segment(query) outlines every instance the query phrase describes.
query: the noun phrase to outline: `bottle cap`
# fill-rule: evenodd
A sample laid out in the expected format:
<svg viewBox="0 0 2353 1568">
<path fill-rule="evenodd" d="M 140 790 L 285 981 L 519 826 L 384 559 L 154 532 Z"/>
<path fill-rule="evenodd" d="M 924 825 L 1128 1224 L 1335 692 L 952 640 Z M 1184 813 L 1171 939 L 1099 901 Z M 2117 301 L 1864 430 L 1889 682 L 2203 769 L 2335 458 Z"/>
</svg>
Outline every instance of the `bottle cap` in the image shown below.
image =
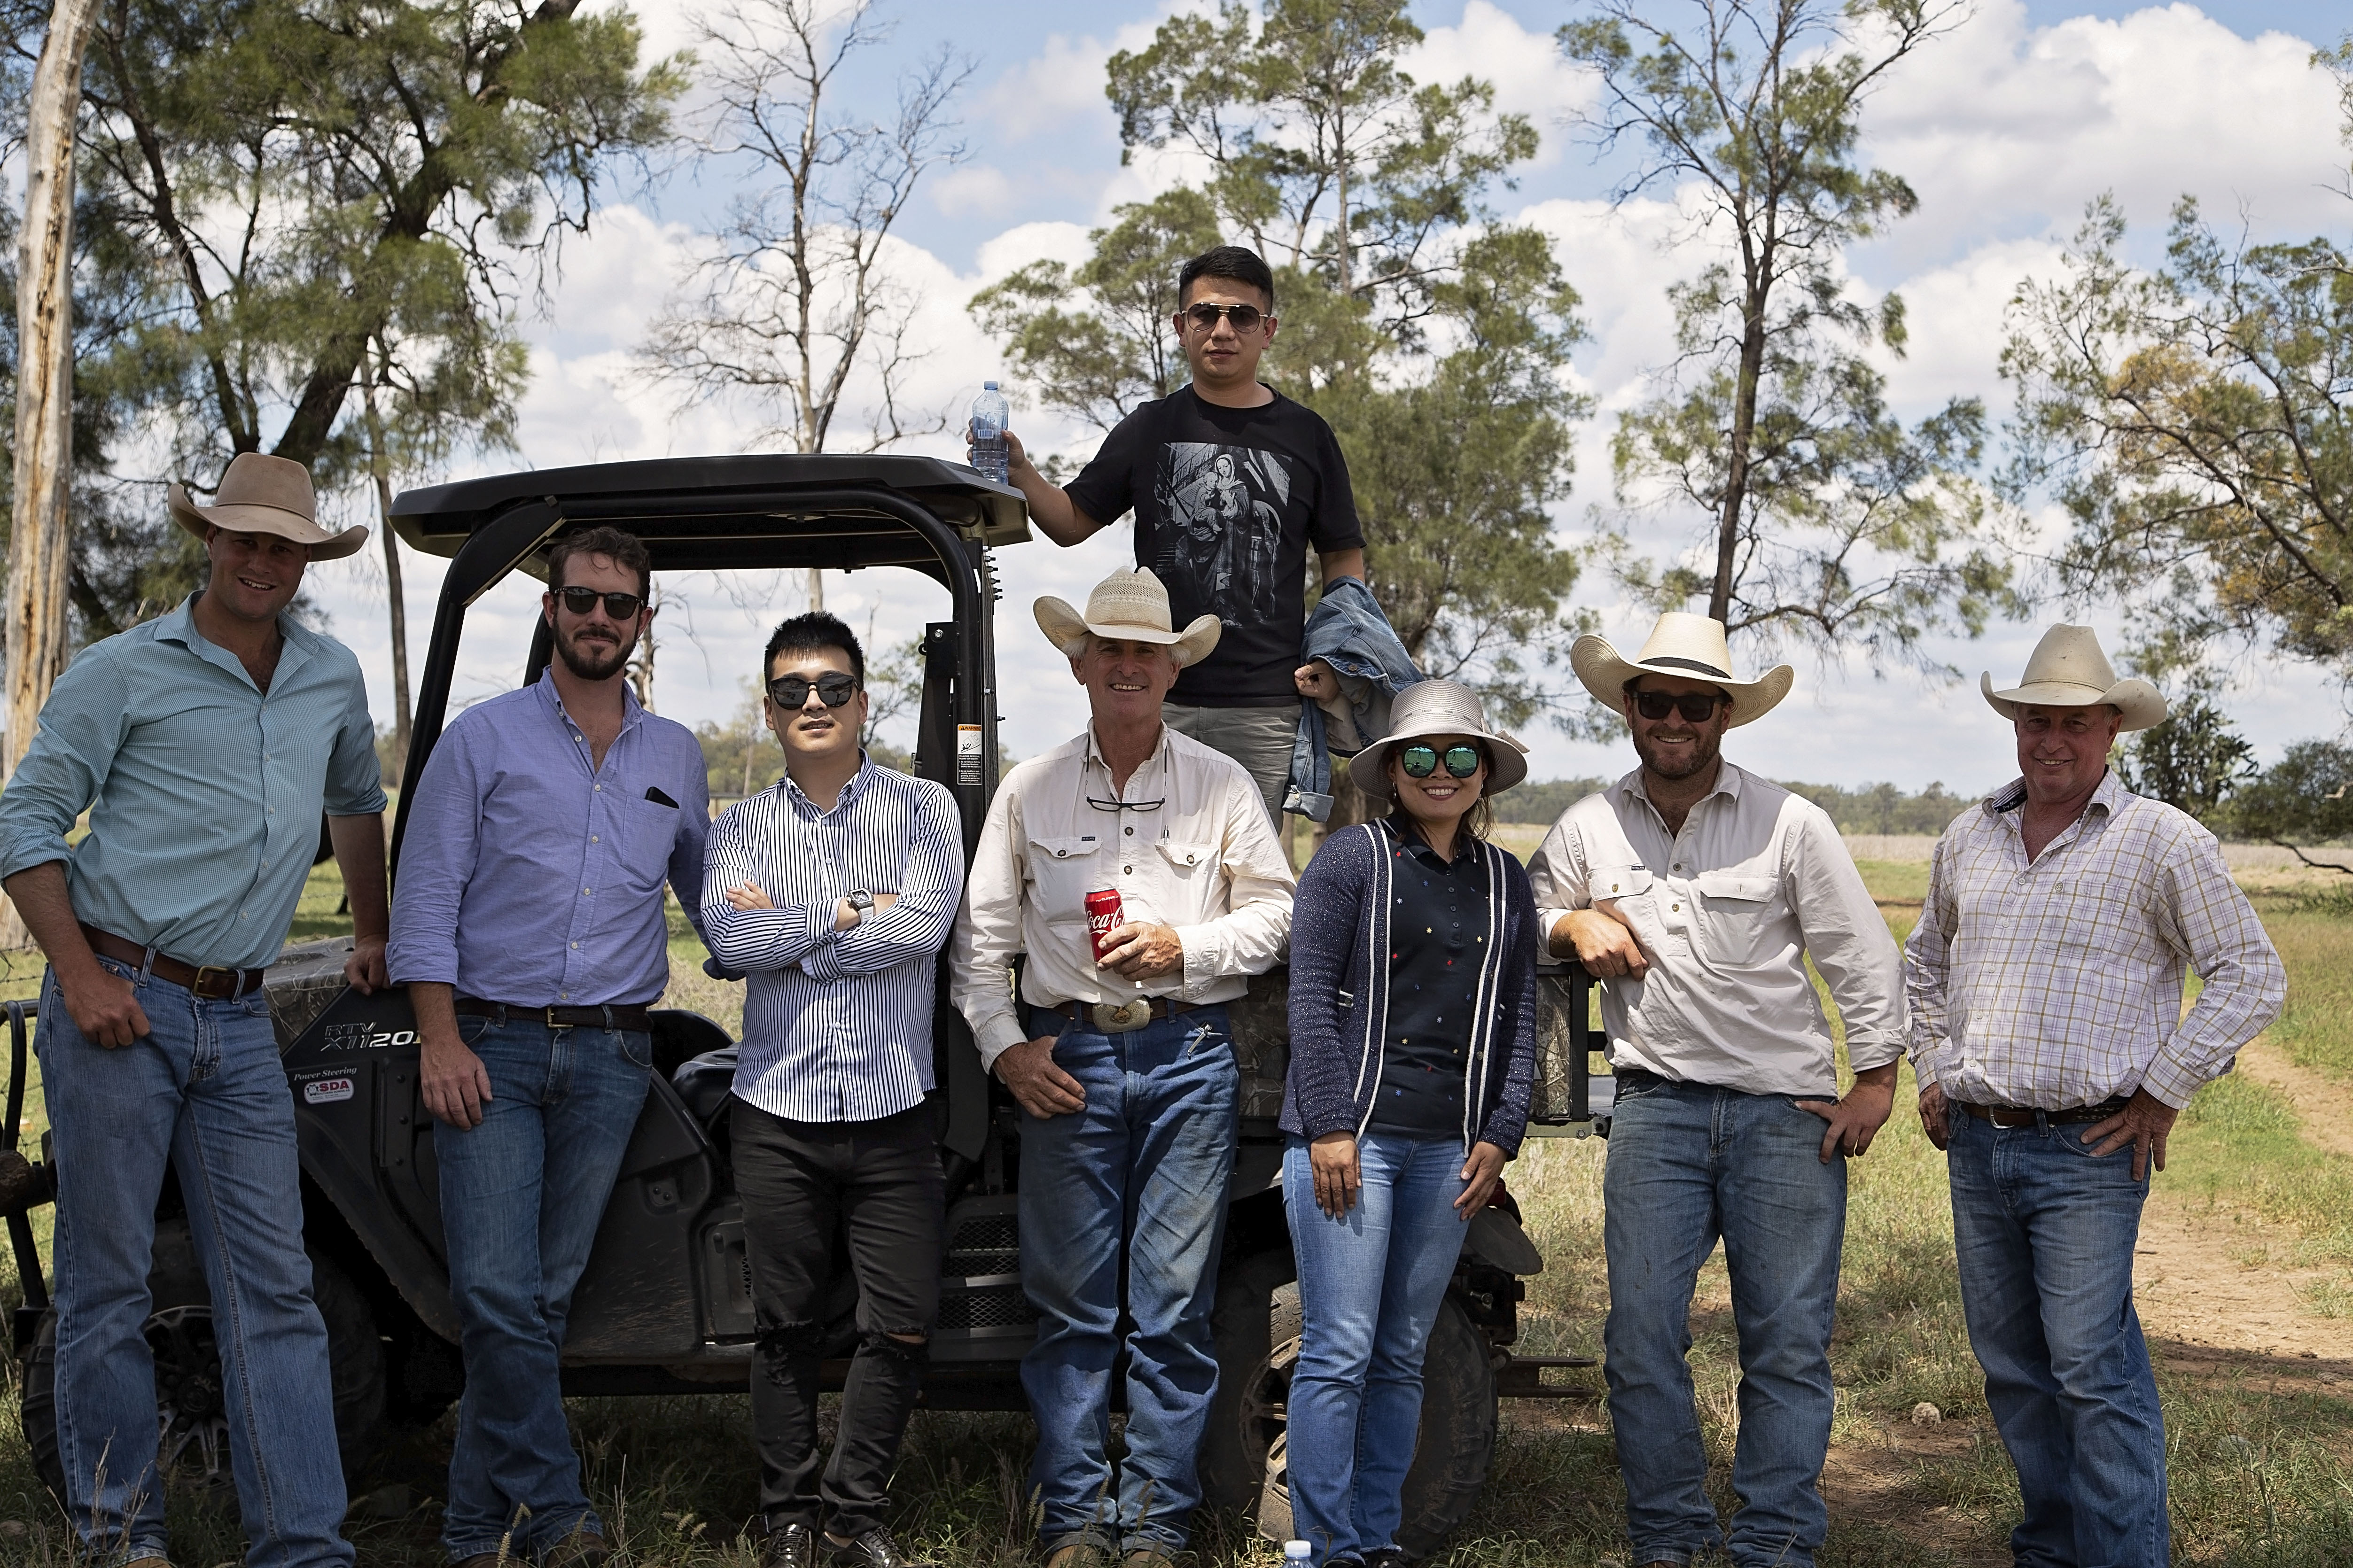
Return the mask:
<svg viewBox="0 0 2353 1568">
<path fill-rule="evenodd" d="M 1313 1550 L 1311 1543 L 1303 1540 L 1294 1539 L 1286 1542 L 1282 1549 L 1286 1560 L 1305 1560 L 1312 1557 Z"/>
<path fill-rule="evenodd" d="M 996 380 L 984 381 L 984 389 L 991 391 L 998 390 L 999 384 Z"/>
</svg>

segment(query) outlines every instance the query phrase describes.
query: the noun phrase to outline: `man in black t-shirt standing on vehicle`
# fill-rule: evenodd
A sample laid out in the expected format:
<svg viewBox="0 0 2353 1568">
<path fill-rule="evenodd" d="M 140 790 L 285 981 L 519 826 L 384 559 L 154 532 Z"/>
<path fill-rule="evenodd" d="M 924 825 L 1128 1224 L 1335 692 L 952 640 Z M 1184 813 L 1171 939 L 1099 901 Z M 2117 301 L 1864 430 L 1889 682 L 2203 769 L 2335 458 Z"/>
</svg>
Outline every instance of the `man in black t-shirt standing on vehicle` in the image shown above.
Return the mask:
<svg viewBox="0 0 2353 1568">
<path fill-rule="evenodd" d="M 1330 426 L 1317 415 L 1257 381 L 1257 366 L 1275 334 L 1272 272 L 1256 253 L 1223 246 L 1187 261 L 1180 274 L 1176 328 L 1191 373 L 1191 384 L 1129 413 L 1067 489 L 1050 484 L 1008 432 L 1010 481 L 1023 492 L 1038 527 L 1059 545 L 1074 546 L 1133 509 L 1135 564 L 1152 570 L 1169 592 L 1175 625 L 1206 613 L 1218 616 L 1224 628 L 1213 654 L 1182 670 L 1164 707 L 1164 722 L 1235 759 L 1252 775 L 1277 826 L 1299 727 L 1299 700 L 1337 690 L 1328 668 L 1302 663 L 1306 552 L 1312 545 L 1320 559 L 1320 581 L 1365 576 L 1364 544 L 1344 458 Z"/>
</svg>

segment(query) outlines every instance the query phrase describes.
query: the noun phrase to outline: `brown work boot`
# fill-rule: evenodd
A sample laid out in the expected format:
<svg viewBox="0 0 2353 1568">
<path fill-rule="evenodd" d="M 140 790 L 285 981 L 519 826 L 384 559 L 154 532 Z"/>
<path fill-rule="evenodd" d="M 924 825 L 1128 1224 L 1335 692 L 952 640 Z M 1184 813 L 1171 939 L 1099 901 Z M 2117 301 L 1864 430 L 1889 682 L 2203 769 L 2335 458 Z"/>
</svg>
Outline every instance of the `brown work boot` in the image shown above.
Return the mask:
<svg viewBox="0 0 2353 1568">
<path fill-rule="evenodd" d="M 1128 1549 L 1123 1555 L 1121 1568 L 1176 1568 L 1175 1558 L 1168 1552 L 1158 1547 L 1144 1546 Z"/>
<path fill-rule="evenodd" d="M 1083 1537 L 1055 1549 L 1046 1559 L 1045 1568 L 1114 1568 L 1115 1555 L 1110 1547 L 1099 1540 Z"/>
<path fill-rule="evenodd" d="M 603 1568 L 610 1554 L 610 1550 L 600 1532 L 576 1528 L 543 1552 L 541 1560 L 542 1568 Z"/>
</svg>

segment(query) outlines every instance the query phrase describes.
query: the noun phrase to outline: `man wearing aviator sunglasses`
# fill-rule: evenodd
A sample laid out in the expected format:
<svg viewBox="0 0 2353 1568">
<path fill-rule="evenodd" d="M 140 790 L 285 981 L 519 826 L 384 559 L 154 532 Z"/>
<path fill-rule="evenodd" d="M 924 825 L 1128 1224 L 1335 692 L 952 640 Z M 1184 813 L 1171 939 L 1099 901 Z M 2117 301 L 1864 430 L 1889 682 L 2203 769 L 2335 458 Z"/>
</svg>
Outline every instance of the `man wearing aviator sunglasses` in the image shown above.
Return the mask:
<svg viewBox="0 0 2353 1568">
<path fill-rule="evenodd" d="M 1820 808 L 1721 758 L 1725 731 L 1763 716 L 1788 694 L 1794 674 L 1786 664 L 1749 680 L 1733 675 L 1723 624 L 1698 614 L 1667 614 L 1631 661 L 1598 636 L 1576 643 L 1571 664 L 1593 696 L 1626 716 L 1641 767 L 1570 808 L 1550 832 L 1528 869 L 1550 950 L 1599 976 L 1616 1096 L 1604 1180 L 1606 1254 L 1610 1289 L 1605 1356 L 1635 1564 L 1683 1563 L 1726 1546 L 1734 1563 L 1812 1563 L 1828 1527 L 1819 1486 L 1835 1402 L 1828 1354 L 1843 1234 L 1847 1159 L 1863 1155 L 1890 1112 L 1906 1028 L 1900 954 L 1833 826 Z M 1733 1469 L 1739 1507 L 1725 1530 L 1704 1489 L 1706 1465 L 1688 1369 L 1688 1312 L 1698 1268 L 1722 1239 L 1743 1361 L 1742 1415 Z M 1841 1099 L 1832 1035 L 1805 964 L 1810 956 L 1841 1011 L 1855 1084 Z"/>
<path fill-rule="evenodd" d="M 704 759 L 691 731 L 643 710 L 628 687 L 627 659 L 649 621 L 650 555 L 640 540 L 602 526 L 569 535 L 550 548 L 543 612 L 554 658 L 533 685 L 472 706 L 448 726 L 417 784 L 391 919 L 391 977 L 409 985 L 420 1041 L 421 1100 L 434 1118 L 441 1214 L 466 1371 L 442 1537 L 452 1563 L 485 1568 L 511 1552 L 556 1568 L 590 1568 L 607 1556 L 601 1523 L 586 1498 L 562 1408 L 558 1369 L 569 1305 L 646 1094 L 652 1058 L 649 1008 L 670 982 L 665 885 L 699 926 L 708 804 Z"/>
<path fill-rule="evenodd" d="M 1240 762 L 1258 784 L 1271 818 L 1278 821 L 1301 725 L 1301 698 L 1329 698 L 1339 690 L 1328 666 L 1303 660 L 1307 552 L 1316 552 L 1320 583 L 1365 576 L 1364 543 L 1344 458 L 1326 422 L 1258 380 L 1261 359 L 1276 336 L 1272 272 L 1258 255 L 1237 247 L 1221 247 L 1189 260 L 1180 273 L 1172 327 L 1190 369 L 1190 384 L 1133 411 L 1067 489 L 1049 483 L 1008 431 L 1009 473 L 1040 530 L 1060 545 L 1074 545 L 1134 510 L 1135 562 L 1166 586 L 1177 624 L 1212 614 L 1223 628 L 1215 651 L 1181 672 L 1164 706 L 1164 722 Z"/>
</svg>

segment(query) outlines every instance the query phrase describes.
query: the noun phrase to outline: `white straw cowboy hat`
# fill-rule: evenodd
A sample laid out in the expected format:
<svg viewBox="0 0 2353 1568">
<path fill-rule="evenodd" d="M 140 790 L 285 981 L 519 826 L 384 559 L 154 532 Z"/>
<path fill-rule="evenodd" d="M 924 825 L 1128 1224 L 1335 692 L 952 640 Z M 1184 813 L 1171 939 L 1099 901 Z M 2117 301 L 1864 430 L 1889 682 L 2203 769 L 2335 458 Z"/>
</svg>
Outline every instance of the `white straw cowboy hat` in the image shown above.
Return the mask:
<svg viewBox="0 0 2353 1568">
<path fill-rule="evenodd" d="M 269 533 L 308 546 L 311 561 L 334 560 L 358 552 L 367 541 L 369 529 L 356 525 L 334 533 L 319 526 L 310 472 L 301 462 L 250 451 L 236 456 L 223 476 L 212 507 L 196 507 L 182 484 L 171 482 L 166 494 L 172 520 L 202 540 L 207 524 L 231 532 Z"/>
<path fill-rule="evenodd" d="M 1169 646 L 1179 668 L 1198 663 L 1216 647 L 1223 627 L 1215 615 L 1200 615 L 1181 632 L 1174 629 L 1169 596 L 1165 587 L 1150 570 L 1117 569 L 1091 591 L 1083 616 L 1060 597 L 1043 596 L 1035 601 L 1033 611 L 1039 626 L 1050 642 L 1072 659 L 1083 651 L 1084 637 L 1090 633 L 1108 639 L 1138 641 Z"/>
<path fill-rule="evenodd" d="M 1981 691 L 1989 704 L 2005 718 L 2014 720 L 2021 706 L 2075 707 L 2107 704 L 2120 710 L 2123 731 L 2145 730 L 2164 721 L 2168 703 L 2154 684 L 2140 679 L 2118 679 L 2092 628 L 2062 623 L 2047 630 L 2030 657 L 2020 686 L 1997 693 L 1989 671 L 1981 674 Z"/>
<path fill-rule="evenodd" d="M 1395 748 L 1423 737 L 1461 735 L 1485 742 L 1489 768 L 1482 796 L 1498 795 L 1525 779 L 1528 768 L 1524 748 L 1514 739 L 1488 728 L 1479 695 L 1461 684 L 1440 679 L 1425 679 L 1405 688 L 1394 698 L 1389 733 L 1349 760 L 1347 773 L 1357 788 L 1368 796 L 1388 801 L 1393 795 L 1387 760 Z"/>
<path fill-rule="evenodd" d="M 1605 637 L 1588 633 L 1571 647 L 1571 666 L 1588 690 L 1615 712 L 1625 711 L 1625 684 L 1644 674 L 1703 679 L 1722 689 L 1731 699 L 1730 726 L 1737 727 L 1761 718 L 1787 696 L 1794 682 L 1793 667 L 1779 664 L 1754 679 L 1743 680 L 1733 676 L 1725 625 L 1712 617 L 1689 612 L 1662 613 L 1636 658 L 1628 662 Z"/>
</svg>

